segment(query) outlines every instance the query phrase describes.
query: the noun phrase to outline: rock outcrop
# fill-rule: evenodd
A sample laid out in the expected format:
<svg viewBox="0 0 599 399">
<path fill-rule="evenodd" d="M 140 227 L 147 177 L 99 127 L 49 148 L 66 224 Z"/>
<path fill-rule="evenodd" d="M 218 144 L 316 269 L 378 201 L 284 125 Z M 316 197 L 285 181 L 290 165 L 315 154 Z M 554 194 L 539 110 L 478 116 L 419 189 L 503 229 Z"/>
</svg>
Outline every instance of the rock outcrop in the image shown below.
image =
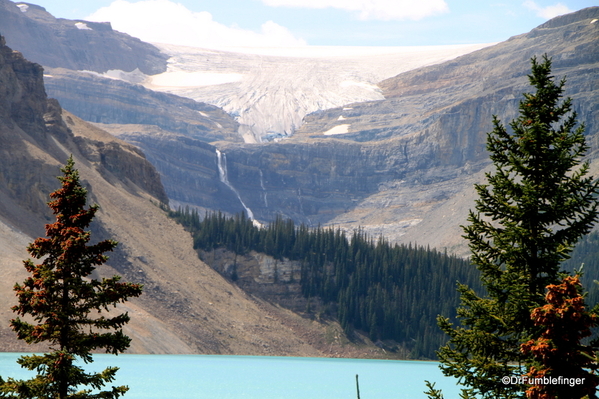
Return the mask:
<svg viewBox="0 0 599 399">
<path fill-rule="evenodd" d="M 42 7 L 33 4 L 22 2 L 15 3 L 9 0 L 0 0 L 0 32 L 6 39 L 8 45 L 12 48 L 20 50 L 26 58 L 48 67 L 60 67 L 76 70 L 89 70 L 102 73 L 111 70 L 121 70 L 129 72 L 137 70 L 150 75 L 165 71 L 168 56 L 162 53 L 154 46 L 120 32 L 114 31 L 109 23 L 99 23 L 55 18 Z"/>
<path fill-rule="evenodd" d="M 48 93 L 59 100 L 63 107 L 86 121 L 107 124 L 139 124 L 155 126 L 167 131 L 206 142 L 222 140 L 237 142 L 242 141 L 237 132 L 239 125 L 234 119 L 218 107 L 170 94 L 151 91 L 140 85 L 106 77 L 101 75 L 58 68 L 47 68 L 44 79 Z"/>
</svg>

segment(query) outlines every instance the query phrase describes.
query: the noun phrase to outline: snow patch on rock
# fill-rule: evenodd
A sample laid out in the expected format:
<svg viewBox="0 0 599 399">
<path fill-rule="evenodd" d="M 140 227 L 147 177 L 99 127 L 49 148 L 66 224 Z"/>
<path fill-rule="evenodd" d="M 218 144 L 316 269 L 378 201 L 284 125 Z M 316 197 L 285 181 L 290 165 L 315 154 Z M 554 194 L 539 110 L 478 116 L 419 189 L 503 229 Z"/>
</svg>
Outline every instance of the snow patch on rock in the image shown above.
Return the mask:
<svg viewBox="0 0 599 399">
<path fill-rule="evenodd" d="M 323 133 L 323 134 L 328 136 L 331 135 L 337 135 L 349 133 L 349 129 L 351 125 L 352 124 L 342 124 L 334 127 Z"/>
<path fill-rule="evenodd" d="M 78 29 L 83 30 L 92 30 L 86 23 L 80 22 L 75 23 L 75 25 Z"/>
</svg>

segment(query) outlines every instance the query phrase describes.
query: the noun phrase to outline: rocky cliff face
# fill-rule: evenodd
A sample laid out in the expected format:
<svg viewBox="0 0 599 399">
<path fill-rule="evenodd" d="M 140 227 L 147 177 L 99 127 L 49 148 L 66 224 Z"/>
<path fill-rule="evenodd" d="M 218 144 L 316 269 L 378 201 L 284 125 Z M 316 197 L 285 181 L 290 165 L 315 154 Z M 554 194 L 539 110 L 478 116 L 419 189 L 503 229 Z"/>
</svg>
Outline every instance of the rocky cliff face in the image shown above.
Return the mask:
<svg viewBox="0 0 599 399">
<path fill-rule="evenodd" d="M 44 79 L 48 93 L 59 100 L 63 107 L 87 121 L 106 124 L 140 124 L 157 126 L 166 131 L 207 142 L 221 140 L 234 141 L 242 141 L 237 132 L 239 124 L 221 109 L 214 106 L 170 94 L 151 91 L 139 85 L 95 74 L 74 71 L 61 68 L 47 68 Z"/>
<path fill-rule="evenodd" d="M 56 100 L 48 100 L 43 86 L 42 69 L 40 65 L 28 62 L 21 53 L 13 51 L 6 46 L 3 37 L 0 41 L 0 85 L 2 92 L 0 96 L 0 116 L 2 131 L 2 166 L 1 173 L 5 194 L 26 211 L 38 214 L 47 214 L 45 196 L 50 192 L 48 187 L 52 186 L 56 171 L 48 172 L 44 167 L 39 157 L 33 157 L 32 162 L 26 162 L 27 156 L 35 152 L 32 147 L 40 147 L 57 159 L 63 157 L 65 151 L 60 144 L 69 141 L 93 162 L 101 173 L 107 173 L 127 180 L 129 184 L 152 195 L 160 201 L 168 200 L 155 169 L 145 159 L 142 153 L 136 148 L 114 139 L 104 143 L 97 142 L 74 135 L 63 120 L 62 109 Z M 10 212 L 4 216 L 14 221 L 19 219 L 19 215 Z M 73 118 L 69 116 L 67 120 L 73 123 Z"/>
<path fill-rule="evenodd" d="M 88 70 L 100 72 L 117 69 L 130 72 L 137 69 L 149 75 L 165 71 L 168 56 L 160 52 L 156 47 L 125 34 L 113 30 L 109 23 L 98 23 L 60 19 L 55 18 L 42 7 L 33 4 L 22 2 L 15 3 L 9 0 L 0 0 L 0 32 L 6 39 L 8 45 L 12 48 L 19 49 L 26 58 L 48 67 L 62 67 L 74 70 Z"/>
</svg>

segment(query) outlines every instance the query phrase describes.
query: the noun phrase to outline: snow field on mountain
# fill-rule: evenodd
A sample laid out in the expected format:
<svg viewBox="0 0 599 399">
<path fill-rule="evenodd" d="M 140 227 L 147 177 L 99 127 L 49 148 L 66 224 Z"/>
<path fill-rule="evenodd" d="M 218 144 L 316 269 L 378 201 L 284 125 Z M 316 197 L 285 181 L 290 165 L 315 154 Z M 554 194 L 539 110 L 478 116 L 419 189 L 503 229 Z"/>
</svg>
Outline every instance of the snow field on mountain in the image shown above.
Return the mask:
<svg viewBox="0 0 599 399">
<path fill-rule="evenodd" d="M 283 56 L 256 53 L 274 53 L 274 49 L 235 49 L 242 52 L 232 52 L 159 44 L 160 49 L 171 56 L 166 73 L 148 77 L 142 84 L 153 90 L 168 92 L 218 106 L 235 117 L 241 125 L 240 132 L 246 142 L 260 142 L 288 136 L 301 126 L 304 116 L 312 112 L 358 102 L 382 100 L 382 95 L 376 84 L 382 80 L 412 69 L 445 61 L 487 46 L 483 44 L 459 46 L 403 47 L 391 48 L 337 47 L 310 47 L 291 49 L 278 49 Z M 339 134 L 341 128 L 327 134 Z"/>
</svg>

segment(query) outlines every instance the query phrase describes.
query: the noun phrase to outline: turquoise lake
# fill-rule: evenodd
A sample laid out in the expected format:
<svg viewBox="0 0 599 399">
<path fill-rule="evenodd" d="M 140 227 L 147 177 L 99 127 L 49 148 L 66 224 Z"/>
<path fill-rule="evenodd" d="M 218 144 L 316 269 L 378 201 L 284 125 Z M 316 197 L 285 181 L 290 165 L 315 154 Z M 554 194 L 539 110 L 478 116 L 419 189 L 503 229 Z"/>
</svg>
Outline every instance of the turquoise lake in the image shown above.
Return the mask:
<svg viewBox="0 0 599 399">
<path fill-rule="evenodd" d="M 359 374 L 360 399 L 400 399 L 425 398 L 425 379 L 436 383 L 436 388 L 442 388 L 446 398 L 458 398 L 458 391 L 455 381 L 442 375 L 436 362 L 347 359 L 202 355 L 94 355 L 94 362 L 87 366 L 90 370 L 99 371 L 110 365 L 120 367 L 115 385 L 128 385 L 130 390 L 123 398 L 130 399 L 337 399 L 353 399 L 357 398 L 355 375 Z M 28 378 L 34 374 L 20 368 L 15 360 L 22 354 L 0 353 L 0 377 Z"/>
</svg>

